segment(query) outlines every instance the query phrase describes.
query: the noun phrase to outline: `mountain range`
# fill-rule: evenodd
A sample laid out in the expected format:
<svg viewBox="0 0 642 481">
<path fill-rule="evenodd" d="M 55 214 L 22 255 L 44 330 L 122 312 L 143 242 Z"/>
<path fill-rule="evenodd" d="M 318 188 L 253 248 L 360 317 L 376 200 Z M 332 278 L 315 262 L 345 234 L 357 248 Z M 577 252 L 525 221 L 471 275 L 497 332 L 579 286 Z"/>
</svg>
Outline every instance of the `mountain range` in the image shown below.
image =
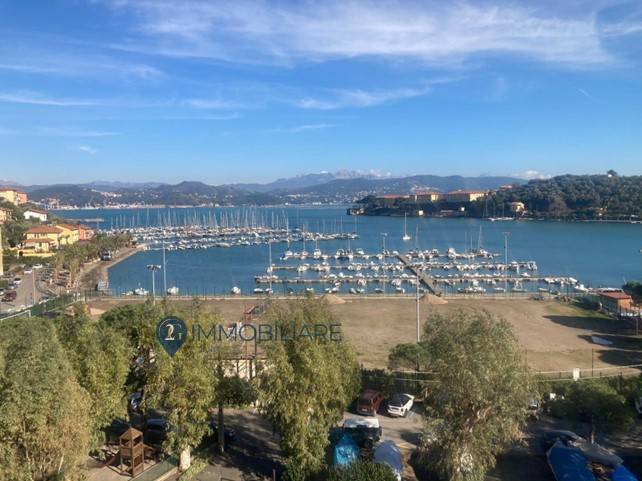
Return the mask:
<svg viewBox="0 0 642 481">
<path fill-rule="evenodd" d="M 335 173 L 323 172 L 279 179 L 268 183 L 246 183 L 211 185 L 197 181 L 185 181 L 174 185 L 157 182 L 115 182 L 98 180 L 89 183 L 21 186 L 35 202 L 51 203 L 54 198 L 59 204 L 74 206 L 126 204 L 202 205 L 215 204 L 221 205 L 299 203 L 349 203 L 367 195 L 402 194 L 417 191 L 433 190 L 443 192 L 461 189 L 496 189 L 505 184 L 524 184 L 526 180 L 510 177 L 493 177 L 485 176 L 475 177 L 420 175 L 393 177 L 388 174 L 343 171 Z"/>
</svg>

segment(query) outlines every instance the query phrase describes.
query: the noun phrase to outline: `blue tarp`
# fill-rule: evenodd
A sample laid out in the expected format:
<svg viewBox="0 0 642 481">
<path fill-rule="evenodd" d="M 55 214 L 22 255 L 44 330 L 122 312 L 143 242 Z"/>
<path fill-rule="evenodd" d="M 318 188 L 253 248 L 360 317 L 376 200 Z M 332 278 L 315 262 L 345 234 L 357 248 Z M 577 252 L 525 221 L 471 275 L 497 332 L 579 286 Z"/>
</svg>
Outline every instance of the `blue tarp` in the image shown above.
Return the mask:
<svg viewBox="0 0 642 481">
<path fill-rule="evenodd" d="M 618 465 L 615 469 L 612 475 L 611 481 L 638 481 L 638 478 L 632 473 L 623 465 Z"/>
<path fill-rule="evenodd" d="M 350 464 L 358 458 L 359 452 L 359 447 L 350 434 L 344 434 L 341 439 L 334 448 L 334 465 L 339 466 L 345 466 Z"/>
<path fill-rule="evenodd" d="M 551 447 L 547 455 L 549 464 L 557 481 L 595 481 L 595 477 L 588 466 L 586 457 L 576 450 L 568 448 L 558 441 Z"/>
</svg>

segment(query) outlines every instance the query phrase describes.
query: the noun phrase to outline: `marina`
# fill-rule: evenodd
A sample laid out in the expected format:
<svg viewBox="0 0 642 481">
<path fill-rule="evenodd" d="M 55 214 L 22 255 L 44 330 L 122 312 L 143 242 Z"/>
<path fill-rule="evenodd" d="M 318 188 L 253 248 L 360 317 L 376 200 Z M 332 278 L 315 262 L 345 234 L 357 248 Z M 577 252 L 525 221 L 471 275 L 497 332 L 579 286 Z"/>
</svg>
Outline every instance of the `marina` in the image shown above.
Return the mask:
<svg viewBox="0 0 642 481">
<path fill-rule="evenodd" d="M 320 294 L 330 292 L 352 295 L 416 295 L 418 286 L 420 292 L 440 292 L 445 296 L 567 295 L 598 287 L 619 287 L 627 280 L 639 277 L 642 266 L 642 225 L 628 224 L 544 222 L 540 221 L 492 222 L 487 220 L 346 216 L 343 206 L 284 206 L 269 208 L 174 208 L 115 210 L 67 211 L 59 213 L 72 218 L 100 218 L 99 228 L 104 232 L 128 231 L 146 248 L 109 268 L 109 291 L 115 295 L 152 290 L 152 276 L 145 266 L 152 264 L 166 267 L 156 274 L 157 294 L 171 290 L 170 295 L 252 296 L 269 294 L 284 295 L 306 292 Z M 421 283 L 416 285 L 418 271 Z"/>
</svg>

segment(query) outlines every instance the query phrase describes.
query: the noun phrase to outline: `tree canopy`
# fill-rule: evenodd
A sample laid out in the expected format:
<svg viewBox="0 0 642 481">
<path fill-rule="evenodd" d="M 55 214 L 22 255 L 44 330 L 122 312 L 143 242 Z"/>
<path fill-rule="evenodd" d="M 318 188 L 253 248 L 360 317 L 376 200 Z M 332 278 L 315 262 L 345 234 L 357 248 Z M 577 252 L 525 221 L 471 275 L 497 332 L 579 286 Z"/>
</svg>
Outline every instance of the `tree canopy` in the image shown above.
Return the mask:
<svg viewBox="0 0 642 481">
<path fill-rule="evenodd" d="M 0 335 L 0 359 L 2 359 L 0 375 L 0 466 L 0 481 L 24 481 L 78 478 L 80 466 L 88 452 L 90 441 L 90 399 L 88 394 L 76 381 L 73 370 L 58 339 L 52 322 L 46 319 L 31 318 L 5 320 Z"/>
<path fill-rule="evenodd" d="M 64 315 L 57 318 L 55 322 L 58 337 L 72 366 L 77 380 L 90 396 L 91 402 L 92 445 L 97 448 L 104 440 L 102 429 L 110 424 L 114 418 L 125 416 L 126 382 L 131 366 L 134 350 L 129 346 L 126 336 L 106 324 L 91 320 L 87 315 L 83 306 L 77 306 L 73 315 Z"/>
<path fill-rule="evenodd" d="M 340 420 L 345 409 L 357 393 L 359 386 L 359 367 L 354 353 L 344 341 L 334 341 L 307 337 L 294 340 L 265 343 L 267 361 L 260 375 L 258 388 L 260 407 L 279 433 L 281 445 L 289 464 L 295 465 L 304 473 L 312 473 L 321 469 L 326 448 L 329 442 L 328 435 L 330 428 Z M 322 324 L 326 326 L 337 322 L 325 302 L 308 298 L 281 304 L 272 304 L 266 314 L 264 321 L 276 326 L 301 329 L 303 325 Z"/>
<path fill-rule="evenodd" d="M 432 376 L 428 391 L 426 429 L 427 451 L 441 477 L 450 480 L 481 480 L 488 469 L 495 465 L 495 456 L 520 437 L 520 428 L 525 419 L 529 399 L 533 391 L 524 359 L 510 324 L 483 311 L 459 311 L 450 315 L 433 315 L 425 325 L 422 344 Z"/>
</svg>

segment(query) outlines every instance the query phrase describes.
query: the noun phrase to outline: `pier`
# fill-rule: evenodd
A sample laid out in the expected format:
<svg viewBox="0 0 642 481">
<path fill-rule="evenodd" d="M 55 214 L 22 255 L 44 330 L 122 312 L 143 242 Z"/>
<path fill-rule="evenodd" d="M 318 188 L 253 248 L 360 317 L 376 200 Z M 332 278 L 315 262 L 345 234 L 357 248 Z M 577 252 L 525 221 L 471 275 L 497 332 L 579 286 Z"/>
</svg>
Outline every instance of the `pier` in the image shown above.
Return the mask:
<svg viewBox="0 0 642 481">
<path fill-rule="evenodd" d="M 441 295 L 441 291 L 438 286 L 434 279 L 426 274 L 424 270 L 419 268 L 415 265 L 410 262 L 405 255 L 397 254 L 397 258 L 404 264 L 406 268 L 413 272 L 415 275 L 424 286 L 429 289 L 430 292 L 435 295 Z"/>
</svg>

